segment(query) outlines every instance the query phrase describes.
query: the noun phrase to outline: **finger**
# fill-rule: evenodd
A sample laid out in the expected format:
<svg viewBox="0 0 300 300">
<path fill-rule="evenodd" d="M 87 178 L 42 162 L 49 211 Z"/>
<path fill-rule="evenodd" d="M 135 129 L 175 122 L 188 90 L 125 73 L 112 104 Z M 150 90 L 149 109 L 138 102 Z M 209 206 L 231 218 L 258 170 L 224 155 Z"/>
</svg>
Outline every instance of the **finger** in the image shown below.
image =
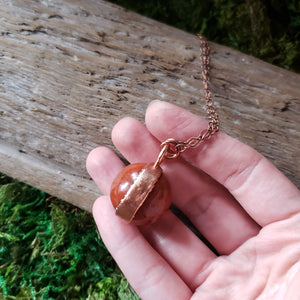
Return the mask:
<svg viewBox="0 0 300 300">
<path fill-rule="evenodd" d="M 201 270 L 213 260 L 217 257 L 213 252 L 208 249 L 191 230 L 184 225 L 175 215 L 169 211 L 155 223 L 148 226 L 144 226 L 140 228 L 143 234 L 147 239 L 155 250 L 162 255 L 165 259 L 187 284 L 193 292 L 197 288 L 202 281 L 201 274 L 202 274 Z"/>
<path fill-rule="evenodd" d="M 246 240 L 258 233 L 259 229 L 257 225 L 234 200 L 227 190 L 214 181 L 208 176 L 195 168 L 183 160 L 177 159 L 175 160 L 169 160 L 162 166 L 172 188 L 173 201 L 190 219 L 199 230 L 210 242 L 220 254 L 226 254 L 231 252 Z M 150 162 L 155 160 L 158 153 L 159 144 L 139 121 L 129 118 L 121 120 L 115 127 L 112 136 L 114 142 L 117 147 L 129 161 L 135 162 L 139 161 Z"/>
<path fill-rule="evenodd" d="M 210 175 L 227 188 L 256 222 L 263 226 L 272 222 L 283 219 L 300 211 L 299 190 L 265 158 L 251 148 L 219 131 L 209 142 L 208 142 L 196 149 L 184 151 L 184 157 Z M 189 112 L 174 105 L 157 101 L 148 108 L 146 115 L 146 125 L 150 132 L 160 140 L 164 140 L 171 137 L 181 140 L 185 140 L 192 136 L 196 136 L 201 130 L 207 126 L 206 122 L 197 116 Z"/>
<path fill-rule="evenodd" d="M 169 212 L 156 224 L 143 227 L 143 232 L 157 251 L 161 254 L 177 273 L 190 287 L 195 288 L 199 281 L 197 275 L 201 267 L 216 257 L 182 222 Z M 116 155 L 110 150 L 104 147 L 99 147 L 91 152 L 87 160 L 87 167 L 90 173 L 97 184 L 105 191 L 105 186 L 110 186 L 113 179 L 123 167 Z M 112 210 L 111 205 L 103 205 L 94 208 L 94 215 L 102 214 L 105 212 L 98 212 L 97 209 Z M 111 222 L 115 222 L 116 215 L 113 213 L 111 217 Z M 184 257 L 188 253 L 189 259 L 185 259 L 185 263 L 182 263 Z M 101 232 L 109 226 L 105 224 L 105 228 L 100 228 Z M 112 233 L 111 237 L 118 241 Z M 128 226 L 124 222 L 122 226 Z M 109 198 L 104 198 L 109 202 Z"/>
<path fill-rule="evenodd" d="M 109 200 L 107 196 L 103 196 L 96 201 L 93 208 L 94 217 L 103 241 L 130 283 L 142 299 L 188 299 L 192 296 L 192 292 L 179 276 L 170 266 L 149 244 L 135 226 L 129 224 L 125 225 L 123 221 L 115 217 L 114 211 L 111 205 L 109 205 Z"/>
<path fill-rule="evenodd" d="M 89 154 L 86 161 L 86 167 L 88 172 L 100 190 L 103 194 L 108 195 L 110 191 L 110 187 L 113 180 L 118 173 L 124 168 L 124 164 L 121 161 L 113 151 L 106 147 L 99 147 L 92 150 Z"/>
</svg>

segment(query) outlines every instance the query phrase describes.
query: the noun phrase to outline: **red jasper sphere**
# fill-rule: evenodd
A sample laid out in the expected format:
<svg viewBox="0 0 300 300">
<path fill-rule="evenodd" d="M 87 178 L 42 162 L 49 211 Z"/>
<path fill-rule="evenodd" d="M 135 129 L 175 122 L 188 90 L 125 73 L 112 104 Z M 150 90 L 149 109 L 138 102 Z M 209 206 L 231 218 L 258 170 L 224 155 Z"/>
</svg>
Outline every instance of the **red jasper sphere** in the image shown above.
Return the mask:
<svg viewBox="0 0 300 300">
<path fill-rule="evenodd" d="M 154 186 L 139 209 L 137 211 L 133 219 L 133 223 L 136 225 L 141 225 L 150 224 L 154 222 L 162 215 L 168 210 L 171 204 L 171 197 L 169 184 L 164 174 L 161 174 L 157 182 L 155 182 Z M 110 197 L 113 207 L 117 208 L 120 203 L 127 193 L 131 187 L 136 181 L 142 171 L 148 164 L 142 163 L 137 163 L 129 165 L 122 170 L 114 180 L 111 187 Z"/>
</svg>

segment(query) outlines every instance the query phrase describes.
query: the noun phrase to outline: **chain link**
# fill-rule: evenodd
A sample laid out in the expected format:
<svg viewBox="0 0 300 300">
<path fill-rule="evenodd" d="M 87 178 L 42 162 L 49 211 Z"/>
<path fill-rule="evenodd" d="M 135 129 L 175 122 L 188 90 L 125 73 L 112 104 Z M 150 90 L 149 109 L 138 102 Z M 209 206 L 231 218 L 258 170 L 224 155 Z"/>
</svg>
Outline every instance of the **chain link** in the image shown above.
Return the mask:
<svg viewBox="0 0 300 300">
<path fill-rule="evenodd" d="M 210 139 L 219 129 L 219 120 L 218 115 L 216 111 L 211 94 L 210 87 L 210 75 L 209 77 L 210 69 L 210 49 L 208 45 L 207 41 L 202 35 L 196 35 L 200 40 L 200 47 L 201 53 L 200 58 L 202 69 L 202 75 L 205 94 L 206 109 L 208 121 L 208 125 L 207 129 L 203 130 L 199 135 L 195 137 L 191 137 L 185 141 L 178 141 L 174 139 L 169 139 L 161 144 L 161 157 L 171 158 L 175 158 L 179 156 L 181 152 L 182 152 L 189 148 L 194 148 L 198 146 L 202 143 Z"/>
</svg>

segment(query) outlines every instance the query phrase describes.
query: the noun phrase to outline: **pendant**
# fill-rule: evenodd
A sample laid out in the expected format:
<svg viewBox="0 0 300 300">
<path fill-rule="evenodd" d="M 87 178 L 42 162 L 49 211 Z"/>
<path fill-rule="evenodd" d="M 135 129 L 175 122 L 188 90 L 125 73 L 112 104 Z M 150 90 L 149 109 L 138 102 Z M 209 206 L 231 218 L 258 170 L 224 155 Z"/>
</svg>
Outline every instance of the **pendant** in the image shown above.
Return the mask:
<svg viewBox="0 0 300 300">
<path fill-rule="evenodd" d="M 161 150 L 155 163 L 145 164 L 147 163 L 137 163 L 129 165 L 120 172 L 114 180 L 111 186 L 110 196 L 112 204 L 115 209 L 117 215 L 129 223 L 131 222 L 134 224 L 139 226 L 153 223 L 168 210 L 171 204 L 171 194 L 169 184 L 161 169 L 160 164 L 164 157 L 171 158 L 177 157 L 179 155 L 173 152 L 170 147 L 173 140 L 169 139 L 161 145 Z"/>
<path fill-rule="evenodd" d="M 171 202 L 170 188 L 167 180 L 162 172 L 160 164 L 164 158 L 176 158 L 184 151 L 189 148 L 195 148 L 204 142 L 208 141 L 219 129 L 219 122 L 218 115 L 211 96 L 211 92 L 209 88 L 209 64 L 210 60 L 209 55 L 209 47 L 205 38 L 199 35 L 201 43 L 201 60 L 203 81 L 205 93 L 206 107 L 209 122 L 207 129 L 203 130 L 198 136 L 191 137 L 185 141 L 178 141 L 174 139 L 169 139 L 161 144 L 161 150 L 155 163 L 150 164 L 140 163 L 130 165 L 124 168 L 113 181 L 110 194 L 111 200 L 117 215 L 126 221 L 135 223 L 137 225 L 142 225 L 155 222 L 163 213 L 169 209 Z"/>
</svg>

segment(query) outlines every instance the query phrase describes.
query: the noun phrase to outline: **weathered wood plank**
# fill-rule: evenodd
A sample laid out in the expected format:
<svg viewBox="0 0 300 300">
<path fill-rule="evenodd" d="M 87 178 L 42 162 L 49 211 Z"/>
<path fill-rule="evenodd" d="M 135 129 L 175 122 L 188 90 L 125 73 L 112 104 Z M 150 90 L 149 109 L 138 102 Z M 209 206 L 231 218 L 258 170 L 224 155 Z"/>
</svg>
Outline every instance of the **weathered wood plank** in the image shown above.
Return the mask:
<svg viewBox="0 0 300 300">
<path fill-rule="evenodd" d="M 33 185 L 89 211 L 99 192 L 85 171 L 85 159 L 90 150 L 100 144 L 111 147 L 110 132 L 119 118 L 130 115 L 142 120 L 146 107 L 151 100 L 160 99 L 172 102 L 203 116 L 203 89 L 199 57 L 199 42 L 194 36 L 141 16 L 100 0 L 68 0 L 62 1 L 0 0 L 0 25 L 0 171 Z M 300 76 L 278 68 L 225 47 L 211 43 L 212 53 L 212 87 L 223 130 L 252 146 L 269 158 L 296 184 L 300 186 L 299 154 L 300 138 L 299 128 L 300 94 Z"/>
</svg>

